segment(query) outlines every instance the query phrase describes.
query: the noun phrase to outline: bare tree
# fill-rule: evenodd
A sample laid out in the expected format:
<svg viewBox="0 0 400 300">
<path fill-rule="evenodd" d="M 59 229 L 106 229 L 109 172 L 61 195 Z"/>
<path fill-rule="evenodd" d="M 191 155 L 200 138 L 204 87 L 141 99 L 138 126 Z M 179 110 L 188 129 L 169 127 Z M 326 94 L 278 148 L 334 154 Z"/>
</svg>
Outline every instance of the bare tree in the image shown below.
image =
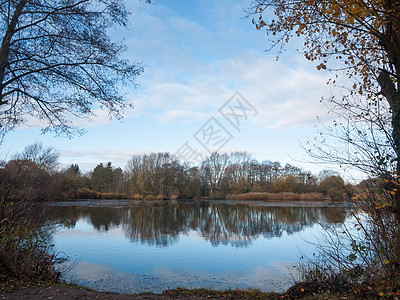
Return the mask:
<svg viewBox="0 0 400 300">
<path fill-rule="evenodd" d="M 112 117 L 119 117 L 124 108 L 128 105 L 125 97 L 120 94 L 121 84 L 132 82 L 143 70 L 137 62 L 132 64 L 119 57 L 125 48 L 121 43 L 112 42 L 107 32 L 111 28 L 117 26 L 127 27 L 128 21 L 128 14 L 122 1 L 118 0 L 9 0 L 0 2 L 0 30 L 3 36 L 0 51 L 0 132 L 3 136 L 8 131 L 13 129 L 18 125 L 28 122 L 28 116 L 42 121 L 48 130 L 70 134 L 73 128 L 70 119 L 73 116 L 82 118 L 92 116 L 94 107 L 106 108 Z"/>
<path fill-rule="evenodd" d="M 207 183 L 209 187 L 211 197 L 215 197 L 213 194 L 216 188 L 218 189 L 225 174 L 228 166 L 229 160 L 229 156 L 225 153 L 221 154 L 217 152 L 213 152 L 210 156 L 205 159 L 202 164 L 202 169 L 207 179 Z"/>
<path fill-rule="evenodd" d="M 44 170 L 50 174 L 55 172 L 58 164 L 59 152 L 52 147 L 44 147 L 42 143 L 35 143 L 25 147 L 24 151 L 15 155 L 14 159 L 22 161 L 30 161 L 34 163 L 38 168 Z"/>
</svg>

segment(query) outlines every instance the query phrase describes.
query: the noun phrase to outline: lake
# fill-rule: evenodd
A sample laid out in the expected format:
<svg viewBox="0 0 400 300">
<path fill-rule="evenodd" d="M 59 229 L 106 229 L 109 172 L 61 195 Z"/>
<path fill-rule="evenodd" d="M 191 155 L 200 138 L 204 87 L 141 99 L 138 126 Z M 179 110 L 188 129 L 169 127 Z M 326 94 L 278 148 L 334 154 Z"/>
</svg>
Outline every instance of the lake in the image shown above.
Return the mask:
<svg viewBox="0 0 400 300">
<path fill-rule="evenodd" d="M 52 219 L 71 219 L 71 227 L 59 229 L 51 237 L 57 251 L 61 251 L 70 257 L 69 272 L 63 277 L 67 281 L 73 281 L 95 289 L 125 293 L 152 292 L 159 293 L 164 290 L 178 287 L 197 288 L 201 287 L 218 289 L 237 288 L 256 288 L 266 291 L 283 291 L 293 284 L 293 280 L 298 277 L 296 265 L 302 255 L 311 257 L 316 250 L 313 244 L 321 238 L 324 226 L 338 226 L 350 219 L 349 208 L 339 204 L 334 206 L 325 202 L 251 202 L 241 203 L 230 201 L 187 201 L 154 203 L 128 200 L 90 200 L 82 201 L 55 203 L 50 207 L 49 214 Z"/>
</svg>

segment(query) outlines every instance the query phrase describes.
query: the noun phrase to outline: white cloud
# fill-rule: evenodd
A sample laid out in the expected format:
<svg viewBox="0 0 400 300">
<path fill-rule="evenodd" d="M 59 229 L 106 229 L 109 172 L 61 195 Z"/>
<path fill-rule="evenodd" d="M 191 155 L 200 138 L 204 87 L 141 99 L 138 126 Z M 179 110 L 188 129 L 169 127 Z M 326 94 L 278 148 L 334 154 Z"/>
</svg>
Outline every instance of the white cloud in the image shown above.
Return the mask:
<svg viewBox="0 0 400 300">
<path fill-rule="evenodd" d="M 112 162 L 113 167 L 118 167 L 125 168 L 129 159 L 135 154 L 143 154 L 147 153 L 154 152 L 154 150 L 146 149 L 138 151 L 111 150 L 105 150 L 84 150 L 80 151 L 74 150 L 61 150 L 60 153 L 61 163 L 62 167 L 67 167 L 72 164 L 78 164 L 81 169 L 85 172 L 93 170 L 99 163 L 103 163 Z"/>
<path fill-rule="evenodd" d="M 136 108 L 136 114 L 152 115 L 161 122 L 188 122 L 193 115 L 193 120 L 210 117 L 236 91 L 240 91 L 260 112 L 255 123 L 269 127 L 291 127 L 315 124 L 317 116 L 325 116 L 326 108 L 318 102 L 322 96 L 329 96 L 329 91 L 326 86 L 327 73 L 317 72 L 312 64 L 302 63 L 299 67 L 285 65 L 285 61 L 293 61 L 288 52 L 284 55 L 287 59 L 276 62 L 275 55 L 267 55 L 264 51 L 265 34 L 255 29 L 243 11 L 249 4 L 245 1 L 223 1 L 217 2 L 208 1 L 200 3 L 201 9 L 195 13 L 183 11 L 181 5 L 167 7 L 162 3 L 151 6 L 136 3 L 130 4 L 137 10 L 132 19 L 134 26 L 132 33 L 133 37 L 128 40 L 131 57 L 143 60 L 148 66 L 143 76 L 139 79 L 142 87 L 132 93 L 132 100 Z M 294 57 L 301 57 L 295 50 Z"/>
<path fill-rule="evenodd" d="M 156 115 L 158 122 L 165 123 L 186 122 L 184 123 L 191 122 L 200 120 L 204 120 L 210 117 L 211 116 L 207 113 L 191 111 L 181 110 L 168 110 L 159 115 Z"/>
<path fill-rule="evenodd" d="M 228 60 L 222 63 L 222 68 L 232 82 L 236 84 L 241 92 L 252 105 L 257 109 L 259 113 L 256 119 L 256 123 L 265 125 L 269 127 L 293 127 L 301 125 L 310 125 L 315 124 L 316 116 L 324 116 L 327 108 L 319 103 L 321 96 L 327 95 L 329 91 L 326 85 L 327 77 L 325 73 L 319 73 L 311 68 L 307 69 L 300 69 L 285 67 L 281 62 L 277 62 L 270 56 L 263 56 L 249 51 L 234 59 Z"/>
<path fill-rule="evenodd" d="M 272 127 L 287 127 L 308 126 L 316 123 L 316 116 L 326 116 L 326 107 L 319 102 L 322 96 L 329 96 L 329 90 L 326 84 L 328 74 L 316 71 L 311 67 L 307 69 L 299 69 L 287 67 L 270 56 L 252 51 L 246 51 L 230 59 L 210 63 L 206 72 L 188 74 L 192 77 L 186 82 L 151 79 L 146 80 L 146 90 L 141 94 L 131 97 L 136 109 L 136 113 L 154 116 L 160 122 L 187 122 L 191 120 L 195 121 L 209 118 L 212 114 L 217 113 L 219 108 L 232 96 L 235 91 L 239 91 L 259 112 L 258 116 L 255 120 L 256 124 Z"/>
</svg>

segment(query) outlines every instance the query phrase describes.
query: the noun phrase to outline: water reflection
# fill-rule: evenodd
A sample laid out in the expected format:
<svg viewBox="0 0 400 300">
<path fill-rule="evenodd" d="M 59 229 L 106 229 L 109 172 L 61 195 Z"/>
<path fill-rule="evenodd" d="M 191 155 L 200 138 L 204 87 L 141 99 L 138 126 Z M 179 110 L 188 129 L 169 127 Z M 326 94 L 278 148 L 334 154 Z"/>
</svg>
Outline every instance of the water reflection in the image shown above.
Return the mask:
<svg viewBox="0 0 400 300">
<path fill-rule="evenodd" d="M 307 227 L 311 227 L 316 223 L 321 223 L 325 225 L 343 223 L 346 218 L 346 208 L 342 207 L 272 207 L 242 204 L 234 204 L 203 202 L 199 203 L 191 202 L 192 203 L 154 204 L 143 203 L 139 205 L 129 205 L 117 207 L 98 207 L 76 206 L 52 207 L 50 213 L 54 218 L 71 219 L 73 228 L 78 220 L 85 219 L 97 230 L 106 232 L 113 228 L 121 226 L 125 236 L 134 242 L 165 247 L 177 242 L 180 234 L 187 234 L 191 231 L 195 231 L 214 246 L 223 245 L 230 245 L 236 247 L 245 247 L 261 236 L 269 239 L 281 236 L 285 233 L 289 235 L 303 230 Z"/>
</svg>

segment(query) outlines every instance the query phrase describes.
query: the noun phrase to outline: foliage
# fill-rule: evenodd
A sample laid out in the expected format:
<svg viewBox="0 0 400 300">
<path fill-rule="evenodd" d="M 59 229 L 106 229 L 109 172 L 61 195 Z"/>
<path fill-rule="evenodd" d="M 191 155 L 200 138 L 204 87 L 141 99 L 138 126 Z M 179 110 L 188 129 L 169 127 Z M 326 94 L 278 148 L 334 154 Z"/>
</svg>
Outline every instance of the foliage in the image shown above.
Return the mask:
<svg viewBox="0 0 400 300">
<path fill-rule="evenodd" d="M 127 165 L 124 171 L 118 167 L 114 167 L 111 162 L 98 164 L 91 172 L 82 173 L 78 165 L 74 164 L 63 170 L 57 170 L 58 162 L 58 152 L 52 148 L 37 144 L 30 145 L 21 153 L 17 154 L 0 168 L 0 180 L 4 187 L 8 187 L 7 197 L 14 200 L 30 199 L 36 201 L 49 201 L 69 199 L 174 199 L 181 198 L 190 199 L 204 197 L 218 199 L 225 199 L 228 195 L 247 194 L 246 199 L 255 192 L 264 194 L 282 192 L 289 192 L 298 194 L 311 195 L 328 189 L 341 192 L 335 181 L 324 180 L 318 185 L 318 179 L 309 172 L 288 164 L 281 167 L 280 163 L 267 161 L 259 162 L 244 152 L 235 152 L 228 154 L 213 154 L 205 159 L 201 166 L 197 167 L 182 163 L 179 158 L 168 153 L 153 153 L 141 155 L 134 155 Z M 347 198 L 338 196 L 335 200 L 347 200 Z M 283 194 L 272 198 L 287 198 Z M 291 196 L 287 199 L 301 199 L 297 196 Z M 309 199 L 322 199 L 319 195 Z"/>
<path fill-rule="evenodd" d="M 340 99 L 333 95 L 326 103 L 337 116 L 332 126 L 324 127 L 319 136 L 306 147 L 312 156 L 322 161 L 358 169 L 368 176 L 371 185 L 364 183 L 364 188 L 356 198 L 361 210 L 355 217 L 356 235 L 352 230 L 344 229 L 347 244 L 340 239 L 331 240 L 327 247 L 322 247 L 322 272 L 333 276 L 346 274 L 347 279 L 355 281 L 390 281 L 390 288 L 399 290 L 400 268 L 398 246 L 400 242 L 400 189 L 398 188 L 400 171 L 400 2 L 396 0 L 368 1 L 349 0 L 303 1 L 255 0 L 249 10 L 257 29 L 263 29 L 273 38 L 273 46 L 278 46 L 280 52 L 295 35 L 304 41 L 303 55 L 310 61 L 317 61 L 317 69 L 336 71 L 336 76 L 328 82 L 338 86 L 343 75 L 350 84 L 345 87 L 344 94 Z M 323 190 L 329 194 L 329 189 L 321 182 Z M 328 238 L 334 238 L 336 233 L 332 232 Z M 361 268 L 362 272 L 356 275 L 357 268 Z"/>
<path fill-rule="evenodd" d="M 318 254 L 311 258 L 306 258 L 301 265 L 302 280 L 331 285 L 344 285 L 353 286 L 353 290 L 366 290 L 377 295 L 392 297 L 400 295 L 400 276 L 399 269 L 400 253 L 398 245 L 400 230 L 394 215 L 389 212 L 383 197 L 378 197 L 379 193 L 371 190 L 358 196 L 357 203 L 363 208 L 353 212 L 354 222 L 347 226 L 342 224 L 340 230 L 326 227 L 325 238 L 317 243 Z M 369 215 L 364 211 L 368 210 L 376 215 Z M 365 205 L 374 206 L 368 208 Z"/>
<path fill-rule="evenodd" d="M 58 280 L 59 273 L 55 268 L 55 263 L 64 260 L 53 253 L 49 238 L 50 234 L 54 227 L 46 226 L 43 208 L 35 206 L 35 202 L 53 199 L 58 193 L 58 177 L 56 173 L 58 154 L 53 148 L 46 148 L 39 144 L 34 144 L 26 147 L 24 151 L 8 162 L 2 162 L 0 173 L 0 275 L 29 281 L 42 280 L 48 280 L 53 281 Z"/>
<path fill-rule="evenodd" d="M 380 1 L 370 0 L 366 1 L 350 0 L 320 1 L 306 0 L 301 1 L 257 0 L 252 3 L 251 12 L 254 16 L 253 21 L 258 29 L 265 28 L 267 34 L 272 35 L 274 44 L 282 47 L 295 35 L 304 38 L 304 56 L 311 61 L 319 60 L 323 61 L 316 68 L 321 69 L 327 69 L 328 62 L 334 60 L 333 65 L 345 71 L 350 78 L 356 77 L 360 80 L 352 88 L 351 94 L 358 93 L 366 96 L 372 101 L 378 101 L 374 93 L 378 82 L 376 77 L 389 75 L 393 79 L 399 79 L 400 54 L 399 50 L 400 28 L 399 16 L 400 12 L 400 6 L 398 1 Z M 275 14 L 271 17 L 269 13 L 271 10 Z"/>
<path fill-rule="evenodd" d="M 286 192 L 305 193 L 318 192 L 317 178 L 309 172 L 288 164 L 282 167 L 279 162 L 264 161 L 260 162 L 254 159 L 246 152 L 233 152 L 231 153 L 214 153 L 204 159 L 200 167 L 194 167 L 180 162 L 178 157 L 165 153 L 154 153 L 142 155 L 133 155 L 125 171 L 126 193 L 129 197 L 137 194 L 157 196 L 161 194 L 168 198 L 173 194 L 185 198 L 206 197 L 214 199 L 224 199 L 229 195 L 244 194 L 253 191 L 261 193 Z M 325 185 L 329 187 L 329 181 Z"/>
<path fill-rule="evenodd" d="M 110 192 L 116 192 L 118 187 L 120 186 L 123 180 L 122 168 L 113 168 L 111 162 L 108 162 L 106 166 L 101 163 L 96 166 L 93 171 L 91 175 L 91 187 L 95 190 L 101 192 L 109 191 Z"/>
<path fill-rule="evenodd" d="M 12 278 L 17 278 L 29 281 L 39 280 L 54 281 L 58 281 L 59 273 L 55 268 L 55 264 L 63 260 L 63 258 L 59 257 L 52 251 L 52 247 L 49 243 L 49 235 L 52 228 L 46 227 L 42 227 L 43 223 L 42 217 L 39 213 L 36 217 L 33 213 L 33 201 L 15 202 L 10 202 L 3 198 L 1 202 L 0 221 L 0 274 Z"/>
<path fill-rule="evenodd" d="M 22 153 L 15 155 L 15 158 L 3 164 L 0 170 L 0 180 L 2 197 L 6 199 L 10 199 L 13 201 L 24 200 L 45 201 L 43 200 L 57 199 L 58 189 L 59 184 L 56 169 L 58 158 L 58 153 L 52 148 L 46 148 L 39 144 L 34 144 L 26 147 Z"/>
<path fill-rule="evenodd" d="M 299 184 L 298 179 L 293 175 L 285 175 L 284 177 L 277 179 L 274 183 L 274 189 L 278 192 L 295 192 L 297 191 L 297 187 Z"/>
<path fill-rule="evenodd" d="M 32 123 L 32 118 L 43 121 L 47 130 L 70 133 L 72 128 L 71 117 L 90 117 L 93 113 L 93 108 L 106 108 L 112 117 L 120 117 L 120 113 L 126 106 L 125 98 L 120 94 L 120 83 L 132 82 L 142 71 L 142 67 L 136 63 L 132 64 L 120 58 L 124 45 L 112 41 L 108 34 L 109 29 L 119 26 L 126 27 L 128 23 L 128 14 L 122 1 L 116 0 L 52 0 L 21 0 L 15 1 L 9 0 L 0 2 L 0 30 L 4 33 L 0 50 L 0 130 L 1 135 L 23 123 Z"/>
<path fill-rule="evenodd" d="M 55 269 L 55 263 L 61 259 L 54 254 L 49 243 L 49 235 L 52 228 L 43 226 L 45 221 L 42 210 L 34 206 L 35 200 L 46 196 L 40 194 L 41 190 L 35 184 L 44 184 L 51 188 L 48 181 L 50 176 L 44 169 L 40 169 L 34 162 L 25 160 L 15 160 L 6 164 L 1 173 L 0 192 L 0 274 L 4 276 L 26 280 L 57 280 L 59 276 L 59 272 Z"/>
<path fill-rule="evenodd" d="M 215 154 L 205 159 L 203 164 L 197 167 L 182 163 L 179 158 L 168 153 L 153 153 L 141 155 L 134 155 L 127 165 L 124 171 L 118 167 L 114 167 L 111 162 L 105 164 L 100 163 L 90 172 L 82 173 L 78 165 L 74 164 L 63 170 L 58 170 L 58 153 L 55 149 L 38 144 L 33 144 L 26 147 L 21 153 L 15 154 L 11 160 L 4 162 L 0 169 L 0 182 L 5 196 L 13 201 L 22 201 L 26 199 L 37 202 L 73 199 L 144 199 L 149 200 L 176 199 L 180 198 L 187 199 L 212 198 L 217 199 L 255 199 L 310 200 L 322 200 L 317 178 L 309 172 L 288 164 L 281 167 L 279 162 L 263 161 L 259 162 L 246 153 Z M 323 188 L 337 190 L 337 183 L 324 181 Z M 290 193 L 278 193 L 283 191 L 282 183 L 290 183 Z M 224 157 L 224 168 L 220 168 L 221 164 L 217 159 Z M 335 200 L 348 200 L 344 197 L 339 197 Z M 240 161 L 237 157 L 246 158 Z"/>
<path fill-rule="evenodd" d="M 379 177 L 387 171 L 395 177 L 400 173 L 400 94 L 399 90 L 400 70 L 400 6 L 398 1 L 377 1 L 373 0 L 363 1 L 352 0 L 318 1 L 305 0 L 301 1 L 258 0 L 253 2 L 250 12 L 253 16 L 253 21 L 258 29 L 266 29 L 266 33 L 273 37 L 274 44 L 283 47 L 295 34 L 304 40 L 304 54 L 307 59 L 320 62 L 317 68 L 322 70 L 330 68 L 337 71 L 336 76 L 343 73 L 349 78 L 351 83 L 342 99 L 338 99 L 334 96 L 328 100 L 328 104 L 339 115 L 332 127 L 321 133 L 321 138 L 310 145 L 310 153 L 315 157 L 328 162 L 351 166 L 359 169 L 374 177 Z M 400 216 L 400 194 L 392 199 L 392 210 Z M 329 83 L 336 84 L 336 78 Z M 334 138 L 333 142 L 329 143 L 329 138 Z"/>
<path fill-rule="evenodd" d="M 343 179 L 339 176 L 329 176 L 320 182 L 319 186 L 320 192 L 329 197 L 333 200 L 340 200 L 345 198 L 349 198 L 349 190 L 347 189 Z"/>
</svg>

